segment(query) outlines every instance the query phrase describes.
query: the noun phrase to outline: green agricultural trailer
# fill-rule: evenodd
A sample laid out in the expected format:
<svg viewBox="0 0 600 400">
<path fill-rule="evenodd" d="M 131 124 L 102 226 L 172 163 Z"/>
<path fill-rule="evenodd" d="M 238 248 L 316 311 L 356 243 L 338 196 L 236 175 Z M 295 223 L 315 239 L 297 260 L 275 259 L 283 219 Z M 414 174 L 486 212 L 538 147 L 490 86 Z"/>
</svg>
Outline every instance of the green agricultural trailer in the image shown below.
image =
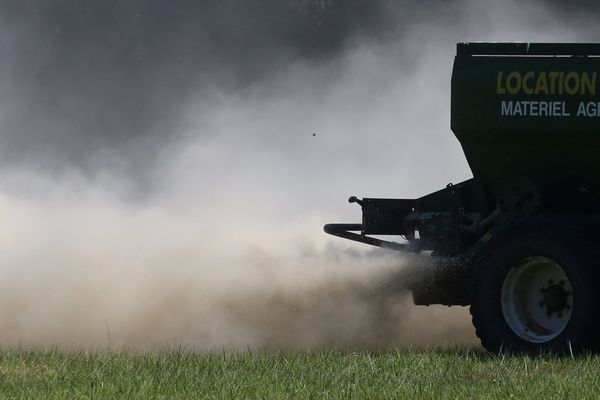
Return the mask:
<svg viewBox="0 0 600 400">
<path fill-rule="evenodd" d="M 558 353 L 579 352 L 596 348 L 600 340 L 598 327 L 600 318 L 600 79 L 600 44 L 536 43 L 458 43 L 451 83 L 451 128 L 460 143 L 473 174 L 472 178 L 416 199 L 349 198 L 362 207 L 362 224 L 327 224 L 323 229 L 329 234 L 385 248 L 418 254 L 417 258 L 428 260 L 419 269 L 429 278 L 414 282 L 412 289 L 415 304 L 469 305 L 474 326 L 483 346 L 491 352 Z M 381 235 L 400 235 L 407 240 L 399 242 L 381 239 Z"/>
</svg>

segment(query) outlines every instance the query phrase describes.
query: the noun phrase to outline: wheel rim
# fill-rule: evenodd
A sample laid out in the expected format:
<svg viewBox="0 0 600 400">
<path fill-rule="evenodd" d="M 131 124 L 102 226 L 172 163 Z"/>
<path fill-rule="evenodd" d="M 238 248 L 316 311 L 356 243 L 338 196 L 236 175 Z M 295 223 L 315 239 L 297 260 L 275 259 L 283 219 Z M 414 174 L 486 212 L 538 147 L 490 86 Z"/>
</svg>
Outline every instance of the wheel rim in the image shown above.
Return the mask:
<svg viewBox="0 0 600 400">
<path fill-rule="evenodd" d="M 554 339 L 565 329 L 571 319 L 573 304 L 572 286 L 566 274 L 559 264 L 548 258 L 535 256 L 525 259 L 511 269 L 505 278 L 502 290 L 502 310 L 505 320 L 514 333 L 528 342 L 541 343 Z"/>
</svg>

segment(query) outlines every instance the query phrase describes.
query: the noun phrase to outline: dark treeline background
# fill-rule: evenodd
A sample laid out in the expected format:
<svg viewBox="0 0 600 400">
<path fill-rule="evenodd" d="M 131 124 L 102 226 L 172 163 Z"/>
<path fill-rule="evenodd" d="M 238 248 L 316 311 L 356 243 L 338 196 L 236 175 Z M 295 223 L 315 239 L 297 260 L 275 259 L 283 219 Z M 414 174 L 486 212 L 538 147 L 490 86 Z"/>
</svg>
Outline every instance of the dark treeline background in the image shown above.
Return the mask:
<svg viewBox="0 0 600 400">
<path fill-rule="evenodd" d="M 190 99 L 206 98 L 215 93 L 235 91 L 269 76 L 294 61 L 326 62 L 357 41 L 389 40 L 410 26 L 437 14 L 435 21 L 458 17 L 465 2 L 448 2 L 436 0 L 407 1 L 339 0 L 102 0 L 1 0 L 0 5 L 1 40 L 0 48 L 0 163 L 37 165 L 50 170 L 68 165 L 87 170 L 95 168 L 89 156 L 99 149 L 126 155 L 132 160 L 148 158 L 176 135 L 175 127 Z M 557 10 L 559 15 L 596 13 L 598 3 L 580 1 L 562 2 L 556 0 L 538 4 Z"/>
</svg>

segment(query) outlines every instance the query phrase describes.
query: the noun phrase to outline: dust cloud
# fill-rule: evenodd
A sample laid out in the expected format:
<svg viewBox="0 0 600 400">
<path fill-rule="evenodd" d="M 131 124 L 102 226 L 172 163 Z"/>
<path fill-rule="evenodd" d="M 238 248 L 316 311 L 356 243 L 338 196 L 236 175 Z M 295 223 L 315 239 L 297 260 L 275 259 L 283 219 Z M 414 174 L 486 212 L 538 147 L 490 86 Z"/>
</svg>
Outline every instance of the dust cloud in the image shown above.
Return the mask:
<svg viewBox="0 0 600 400">
<path fill-rule="evenodd" d="M 594 18 L 551 2 L 427 1 L 258 1 L 253 3 L 176 1 L 87 2 L 59 0 L 51 2 L 1 2 L 0 121 L 0 345 L 73 349 L 151 351 L 178 345 L 197 351 L 263 349 L 373 349 L 438 345 L 477 345 L 466 308 L 414 307 L 403 284 L 403 270 L 413 262 L 408 257 L 333 238 L 321 232 L 325 222 L 359 222 L 361 212 L 344 201 L 350 195 L 377 197 L 416 197 L 471 177 L 460 146 L 449 130 L 449 89 L 455 42 L 475 40 L 586 41 L 571 26 L 596 26 Z"/>
<path fill-rule="evenodd" d="M 400 346 L 455 344 L 473 344 L 472 334 L 461 313 L 433 312 L 421 313 L 409 305 L 410 299 L 398 277 L 408 260 L 393 252 L 363 250 L 332 241 L 320 234 L 322 217 L 306 216 L 284 226 L 273 225 L 271 221 L 254 228 L 252 218 L 222 220 L 226 212 L 218 210 L 163 208 L 129 208 L 97 193 L 90 194 L 88 198 L 69 198 L 63 193 L 40 203 L 1 197 L 0 214 L 4 225 L 0 237 L 1 290 L 0 315 L 0 340 L 4 346 L 37 347 L 57 347 L 67 349 L 151 351 L 177 346 L 196 351 L 263 349 L 313 350 L 330 348 L 349 349 L 376 349 Z"/>
</svg>

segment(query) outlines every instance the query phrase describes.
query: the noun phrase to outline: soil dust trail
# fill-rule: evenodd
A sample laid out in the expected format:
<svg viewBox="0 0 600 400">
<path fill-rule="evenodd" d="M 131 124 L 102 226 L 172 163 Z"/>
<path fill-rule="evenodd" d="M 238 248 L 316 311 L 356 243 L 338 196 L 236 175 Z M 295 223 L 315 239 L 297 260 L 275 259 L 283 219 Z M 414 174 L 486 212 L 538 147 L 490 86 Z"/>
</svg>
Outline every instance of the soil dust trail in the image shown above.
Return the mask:
<svg viewBox="0 0 600 400">
<path fill-rule="evenodd" d="M 279 1 L 238 2 L 177 0 L 86 3 L 64 0 L 59 8 L 41 1 L 0 5 L 0 237 L 0 346 L 151 350 L 180 345 L 197 351 L 263 349 L 371 349 L 435 345 L 477 345 L 466 308 L 413 307 L 399 277 L 411 260 L 323 234 L 324 223 L 360 221 L 360 210 L 345 203 L 348 195 L 412 199 L 472 177 L 461 147 L 450 131 L 450 81 L 456 41 L 586 41 L 597 28 L 595 15 L 552 2 L 435 1 L 425 8 L 421 2 Z"/>
<path fill-rule="evenodd" d="M 322 219 L 314 216 L 284 227 L 238 232 L 240 239 L 221 240 L 226 234 L 217 231 L 205 209 L 201 225 L 194 217 L 200 211 L 163 208 L 133 209 L 102 199 L 69 199 L 62 195 L 41 203 L 0 197 L 0 217 L 3 221 L 0 241 L 0 342 L 5 346 L 40 347 L 56 346 L 67 349 L 125 349 L 133 351 L 155 350 L 180 345 L 196 351 L 262 349 L 322 349 L 327 348 L 368 349 L 392 347 L 450 344 L 475 344 L 465 310 L 415 309 L 396 278 L 407 260 L 394 253 L 362 250 L 331 241 L 319 231 Z M 253 226 L 250 220 L 241 226 Z"/>
</svg>

